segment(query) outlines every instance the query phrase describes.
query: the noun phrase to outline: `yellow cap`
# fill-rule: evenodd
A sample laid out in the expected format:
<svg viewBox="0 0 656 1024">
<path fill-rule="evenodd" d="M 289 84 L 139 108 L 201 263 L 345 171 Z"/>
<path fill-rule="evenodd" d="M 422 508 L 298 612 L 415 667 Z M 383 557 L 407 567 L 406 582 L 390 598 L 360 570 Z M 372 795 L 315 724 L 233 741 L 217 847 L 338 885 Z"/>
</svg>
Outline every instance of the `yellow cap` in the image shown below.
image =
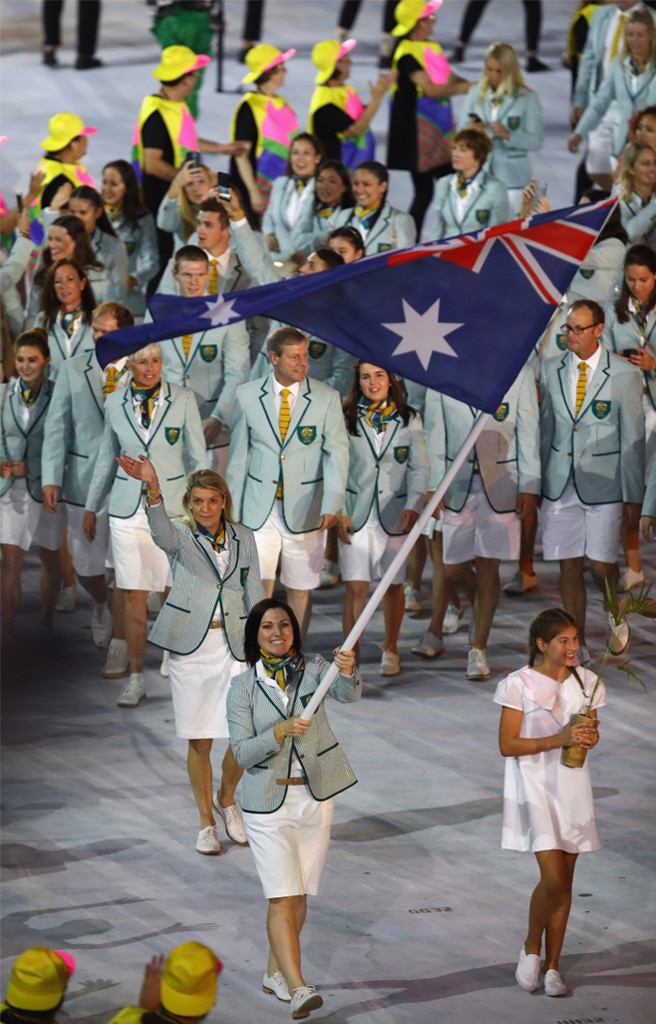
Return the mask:
<svg viewBox="0 0 656 1024">
<path fill-rule="evenodd" d="M 313 47 L 311 56 L 314 64 L 319 70 L 315 78 L 315 84 L 325 84 L 334 74 L 336 65 L 341 58 L 355 48 L 358 42 L 354 39 L 348 39 L 341 43 L 336 40 L 325 40 L 318 43 Z"/>
<path fill-rule="evenodd" d="M 23 1010 L 44 1011 L 53 1009 L 58 1006 L 64 995 L 69 979 L 75 968 L 75 961 L 69 954 L 65 954 L 43 947 L 34 947 L 21 954 L 14 963 L 6 993 L 6 1003 L 16 1009 Z"/>
<path fill-rule="evenodd" d="M 290 49 L 283 52 L 273 45 L 264 43 L 253 47 L 246 53 L 245 61 L 249 68 L 249 73 L 242 79 L 242 83 L 250 83 L 255 81 L 267 71 L 293 57 L 296 53 L 296 49 Z"/>
<path fill-rule="evenodd" d="M 443 0 L 400 0 L 394 11 L 394 16 L 397 23 L 392 30 L 392 36 L 404 36 L 411 32 L 418 21 L 431 16 L 442 6 Z"/>
<path fill-rule="evenodd" d="M 210 63 L 210 57 L 203 55 L 198 55 L 189 47 L 182 45 L 167 46 L 162 52 L 160 65 L 150 74 L 161 82 L 170 82 L 180 78 L 184 75 L 203 68 Z"/>
<path fill-rule="evenodd" d="M 68 112 L 63 112 L 55 115 L 49 120 L 49 136 L 41 142 L 40 147 L 48 152 L 58 152 L 66 148 L 75 137 L 86 136 L 97 133 L 98 129 L 94 127 L 87 127 L 78 115 Z"/>
<path fill-rule="evenodd" d="M 160 995 L 162 1006 L 171 1013 L 182 1016 L 202 1016 L 209 1012 L 216 1000 L 217 977 L 222 969 L 222 963 L 209 947 L 194 941 L 181 944 L 171 952 L 164 965 L 160 986 Z"/>
</svg>

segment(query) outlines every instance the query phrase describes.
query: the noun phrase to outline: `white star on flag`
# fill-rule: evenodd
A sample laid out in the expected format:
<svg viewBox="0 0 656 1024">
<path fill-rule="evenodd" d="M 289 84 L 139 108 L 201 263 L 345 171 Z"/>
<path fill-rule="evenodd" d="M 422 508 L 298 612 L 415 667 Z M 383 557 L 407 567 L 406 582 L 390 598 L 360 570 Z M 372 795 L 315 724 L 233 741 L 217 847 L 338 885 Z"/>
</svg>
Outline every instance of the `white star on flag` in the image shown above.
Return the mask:
<svg viewBox="0 0 656 1024">
<path fill-rule="evenodd" d="M 207 313 L 201 314 L 201 318 L 206 318 L 210 320 L 213 327 L 224 326 L 234 319 L 240 319 L 240 314 L 234 311 L 233 308 L 236 298 L 225 302 L 221 297 L 215 301 L 208 302 Z"/>
<path fill-rule="evenodd" d="M 426 372 L 433 353 L 459 358 L 457 353 L 446 340 L 446 335 L 461 327 L 464 323 L 439 323 L 440 297 L 434 304 L 423 314 L 418 313 L 405 299 L 402 300 L 405 321 L 398 323 L 385 323 L 381 325 L 401 337 L 401 341 L 391 355 L 395 356 L 413 352 L 417 357 Z"/>
</svg>

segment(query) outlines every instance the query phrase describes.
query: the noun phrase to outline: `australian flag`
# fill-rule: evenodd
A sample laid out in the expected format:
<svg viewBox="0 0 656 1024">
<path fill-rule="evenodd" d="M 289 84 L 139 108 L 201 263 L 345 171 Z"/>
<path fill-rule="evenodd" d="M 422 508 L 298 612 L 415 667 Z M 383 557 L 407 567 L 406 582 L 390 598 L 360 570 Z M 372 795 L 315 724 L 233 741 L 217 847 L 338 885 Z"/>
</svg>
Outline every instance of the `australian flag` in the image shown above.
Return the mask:
<svg viewBox="0 0 656 1024">
<path fill-rule="evenodd" d="M 355 356 L 489 412 L 495 412 L 533 348 L 617 201 L 609 201 L 550 212 L 450 239 L 370 256 L 336 269 L 214 297 L 186 298 L 156 294 L 148 304 L 154 322 L 110 333 L 98 340 L 97 355 L 102 366 L 147 344 L 226 325 L 257 314 L 268 315 L 332 343 Z"/>
</svg>

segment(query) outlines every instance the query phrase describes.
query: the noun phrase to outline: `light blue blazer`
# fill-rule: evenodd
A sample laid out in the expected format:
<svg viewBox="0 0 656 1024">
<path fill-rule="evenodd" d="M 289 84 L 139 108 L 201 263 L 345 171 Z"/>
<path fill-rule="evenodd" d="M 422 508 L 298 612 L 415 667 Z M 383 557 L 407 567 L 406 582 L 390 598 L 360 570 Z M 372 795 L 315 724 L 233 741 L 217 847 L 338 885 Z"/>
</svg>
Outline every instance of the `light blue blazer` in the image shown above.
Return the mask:
<svg viewBox="0 0 656 1024">
<path fill-rule="evenodd" d="M 148 637 L 153 644 L 181 655 L 192 655 L 204 641 L 212 621 L 221 619 L 232 657 L 244 661 L 244 627 L 247 616 L 254 604 L 264 598 L 256 546 L 251 531 L 236 523 L 225 523 L 226 542 L 230 557 L 230 564 L 225 574 L 221 576 L 210 541 L 200 534 L 192 532 L 183 522 L 171 522 L 164 506 L 163 502 L 146 508 L 153 540 L 166 554 L 170 562 L 173 580 L 172 587 Z"/>
<path fill-rule="evenodd" d="M 94 351 L 64 361 L 57 376 L 47 417 L 42 459 L 43 484 L 59 486 L 62 500 L 84 508 L 104 431 L 104 401 L 101 373 Z"/>
<path fill-rule="evenodd" d="M 272 374 L 265 378 L 245 384 L 237 390 L 231 443 L 226 478 L 233 500 L 235 516 L 250 529 L 257 530 L 266 522 L 274 503 L 279 480 L 283 482 L 282 511 L 287 528 L 294 534 L 317 530 L 322 514 L 340 515 L 343 504 L 348 468 L 348 443 L 339 394 L 333 389 L 310 378 L 301 383 L 284 443 L 281 441 Z"/>
<path fill-rule="evenodd" d="M 540 494 L 541 483 L 539 416 L 536 387 L 531 371 L 525 366 L 482 433 L 445 495 L 446 507 L 455 512 L 461 511 L 471 491 L 475 471 L 479 470 L 481 482 L 489 504 L 495 513 L 504 513 L 516 511 L 518 493 Z M 435 490 L 463 445 L 478 415 L 478 410 L 462 402 L 434 391 L 428 391 L 426 402 L 426 434 L 431 463 L 429 489 Z"/>
<path fill-rule="evenodd" d="M 239 291 L 251 286 L 252 282 L 233 247 L 231 245 L 225 279 L 222 283 L 222 292 Z M 157 288 L 157 293 L 179 295 L 180 291 L 177 282 L 173 276 L 174 256 L 169 261 Z M 187 244 L 198 245 L 197 233 L 193 232 Z M 276 274 L 276 280 L 280 279 Z"/>
<path fill-rule="evenodd" d="M 0 406 L 2 418 L 2 431 L 0 431 L 0 461 L 26 461 L 28 465 L 28 475 L 25 479 L 30 496 L 37 502 L 42 502 L 41 455 L 48 408 L 51 400 L 54 385 L 51 379 L 46 378 L 42 387 L 43 393 L 40 397 L 35 416 L 27 429 L 21 425 L 18 412 L 22 400 L 17 390 L 18 382 L 14 380 L 0 385 Z M 11 476 L 0 480 L 0 496 L 6 494 L 18 478 Z"/>
<path fill-rule="evenodd" d="M 192 335 L 188 356 L 185 357 L 181 338 L 172 339 L 161 343 L 164 376 L 172 383 L 192 389 L 195 395 L 201 419 L 213 417 L 222 422 L 224 428 L 212 447 L 219 447 L 229 443 L 235 396 L 238 387 L 248 380 L 250 365 L 249 341 L 245 323 L 241 321 L 223 328 L 214 328 Z"/>
<path fill-rule="evenodd" d="M 289 260 L 296 250 L 297 239 L 305 240 L 306 249 L 300 250 L 306 257 L 311 251 L 311 246 L 308 247 L 308 237 L 314 214 L 315 194 L 315 179 L 313 178 L 303 192 L 298 217 L 294 225 L 290 226 L 284 214 L 288 198 L 295 185 L 291 177 L 284 175 L 274 179 L 267 207 L 262 219 L 262 232 L 264 236 L 271 234 L 275 235 L 278 242 L 279 252 L 269 254 L 270 258 L 283 261 Z"/>
<path fill-rule="evenodd" d="M 643 243 L 653 246 L 656 241 L 656 197 L 652 198 L 644 207 L 640 198 L 634 192 L 629 200 L 621 199 L 619 204 L 621 220 L 631 243 Z"/>
<path fill-rule="evenodd" d="M 98 512 L 109 493 L 109 515 L 119 518 L 129 518 L 136 512 L 143 498 L 144 489 L 142 482 L 126 475 L 116 462 L 117 456 L 122 452 L 137 460 L 142 453 L 154 464 L 159 479 L 164 502 L 171 515 L 183 515 L 182 501 L 188 472 L 207 467 L 207 457 L 200 418 L 193 392 L 169 383 L 162 377 L 163 406 L 158 409 L 148 442 L 138 425 L 133 411 L 130 387 L 109 395 L 105 403 L 105 427 L 85 506 L 88 511 Z"/>
<path fill-rule="evenodd" d="M 407 213 L 402 212 L 385 203 L 376 222 L 367 235 L 365 241 L 365 256 L 397 249 L 408 248 L 416 244 L 417 239 L 416 225 L 412 217 Z M 354 211 L 350 211 L 350 215 L 345 224 L 361 231 L 360 222 Z"/>
<path fill-rule="evenodd" d="M 136 278 L 138 286 L 127 291 L 125 303 L 135 316 L 143 316 L 146 309 L 146 286 L 159 270 L 159 259 L 156 228 L 152 215 L 148 213 L 139 218 L 135 226 L 122 220 L 114 225 L 117 234 L 126 248 L 128 260 L 128 274 Z"/>
<path fill-rule="evenodd" d="M 44 326 L 48 332 L 48 342 L 51 358 L 48 370 L 50 376 L 54 377 L 66 360 L 75 356 L 91 353 L 95 355 L 95 345 L 91 323 L 82 322 L 73 335 L 73 343 L 70 356 L 67 355 L 67 338 L 66 333 L 62 327 L 58 316 L 55 320 Z"/>
<path fill-rule="evenodd" d="M 583 406 L 577 417 L 570 398 L 569 365 L 570 353 L 544 361 L 541 366 L 541 438 L 543 474 L 542 493 L 548 500 L 559 499 L 571 477 L 580 501 L 590 505 L 624 502 L 642 503 L 644 491 L 645 465 L 645 425 L 642 404 L 642 374 L 625 360 L 603 349 L 597 368 L 587 388 Z"/>
<path fill-rule="evenodd" d="M 610 22 L 617 9 L 614 3 L 598 7 L 594 12 L 591 18 L 584 48 L 579 64 L 573 101 L 573 106 L 581 109 L 585 108 L 601 84 L 603 61 L 606 44 L 606 37 L 610 27 Z M 645 4 L 639 3 L 636 7 L 643 7 Z"/>
<path fill-rule="evenodd" d="M 109 283 L 108 300 L 125 304 L 127 297 L 128 257 L 127 249 L 123 241 L 118 237 L 111 235 L 96 228 L 91 240 L 91 245 L 98 261 L 103 264 L 109 274 Z"/>
<path fill-rule="evenodd" d="M 329 217 L 323 217 L 315 212 L 309 225 L 309 229 L 305 221 L 295 227 L 292 234 L 297 251 L 310 253 L 319 247 L 326 245 L 327 235 L 333 230 L 346 224 L 352 215 L 354 208 L 337 208 Z"/>
<path fill-rule="evenodd" d="M 599 124 L 614 99 L 617 103 L 613 136 L 612 154 L 619 158 L 626 143 L 628 134 L 628 122 L 634 113 L 656 103 L 656 67 L 651 64 L 638 91 L 634 95 L 630 89 L 631 72 L 618 56 L 612 63 L 600 87 L 588 104 L 575 129 L 575 133 L 584 137 Z"/>
<path fill-rule="evenodd" d="M 646 490 L 643 501 L 642 512 L 643 515 L 656 518 L 656 460 L 654 460 L 648 477 Z"/>
<path fill-rule="evenodd" d="M 532 171 L 529 152 L 541 150 L 543 143 L 543 119 L 541 103 L 537 93 L 529 88 L 521 88 L 516 96 L 505 95 L 499 105 L 496 119 L 510 131 L 511 136 L 509 140 L 490 134 L 492 149 L 485 167 L 491 175 L 505 184 L 507 188 L 522 188 L 530 182 Z M 489 95 L 481 99 L 479 85 L 475 84 L 467 93 L 457 128 L 462 129 L 471 126 L 469 114 L 475 114 L 486 124 L 491 122 L 492 106 Z"/>
<path fill-rule="evenodd" d="M 623 350 L 634 348 L 645 347 L 652 357 L 656 359 L 656 310 L 652 310 L 647 319 L 645 334 L 646 346 L 641 345 L 641 334 L 633 316 L 629 316 L 628 323 L 619 323 L 614 303 L 609 303 L 605 310 L 605 324 L 601 339 L 602 344 L 611 351 L 621 354 Z M 656 369 L 649 371 L 638 371 L 642 374 L 644 389 L 652 406 L 656 411 Z"/>
<path fill-rule="evenodd" d="M 479 171 L 480 187 L 470 195 L 462 213 L 458 214 L 456 204 L 456 197 L 452 185 L 456 178 L 455 174 L 438 179 L 435 197 L 435 202 L 437 213 L 437 238 L 448 238 L 494 226 L 507 222 L 509 218 L 508 196 L 506 184 L 490 176 L 484 168 Z"/>
<path fill-rule="evenodd" d="M 355 532 L 363 529 L 373 507 L 386 534 L 397 535 L 404 532 L 400 520 L 401 513 L 408 508 L 419 513 L 423 508 L 428 484 L 429 466 L 422 422 L 418 414 L 412 415 L 406 427 L 398 415 L 388 423 L 379 455 L 376 450 L 374 430 L 364 421 L 364 409 L 358 415 L 359 436 L 349 435 L 349 467 L 344 508 L 344 512 L 349 516 Z"/>
<path fill-rule="evenodd" d="M 354 785 L 358 781 L 329 724 L 323 701 L 315 711 L 310 729 L 302 736 L 287 739 L 279 746 L 274 737 L 273 728 L 278 722 L 301 713 L 329 668 L 328 663 L 318 654 L 306 659 L 304 671 L 296 674 L 287 687 L 291 692 L 288 710 L 284 708 L 281 691 L 260 681 L 253 666 L 232 679 L 227 698 L 227 717 L 231 744 L 237 763 L 245 769 L 242 781 L 242 809 L 251 813 L 268 814 L 278 809 L 284 802 L 289 787 L 277 784 L 277 778 L 288 778 L 292 767 L 292 755 L 296 754 L 303 767 L 311 794 L 317 801 L 323 801 Z M 362 682 L 357 666 L 352 677 L 339 674 L 327 692 L 341 703 L 358 702 L 362 692 Z"/>
</svg>

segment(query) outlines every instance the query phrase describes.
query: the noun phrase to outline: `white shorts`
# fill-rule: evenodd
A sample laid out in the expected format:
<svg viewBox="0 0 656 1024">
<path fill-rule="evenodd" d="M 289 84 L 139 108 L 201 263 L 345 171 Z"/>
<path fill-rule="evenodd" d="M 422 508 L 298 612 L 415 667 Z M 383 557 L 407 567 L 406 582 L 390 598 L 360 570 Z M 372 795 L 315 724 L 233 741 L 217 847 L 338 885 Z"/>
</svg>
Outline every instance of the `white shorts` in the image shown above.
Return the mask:
<svg viewBox="0 0 656 1024">
<path fill-rule="evenodd" d="M 144 508 L 139 508 L 133 516 L 126 519 L 109 516 L 112 545 L 112 554 L 115 570 L 116 586 L 122 589 L 162 592 L 172 581 L 169 563 L 166 555 L 153 541 Z"/>
<path fill-rule="evenodd" d="M 89 543 L 84 534 L 82 527 L 85 509 L 79 506 L 67 504 L 66 509 L 68 524 L 68 545 L 75 571 L 79 576 L 88 577 L 104 575 L 109 543 L 109 518 L 106 504 L 96 515 L 96 535 L 93 542 Z"/>
<path fill-rule="evenodd" d="M 18 547 L 27 552 L 33 544 L 48 550 L 56 551 L 61 547 L 66 520 L 64 507 L 60 505 L 56 513 L 47 512 L 42 504 L 34 500 L 29 493 L 25 478 L 16 478 L 8 491 L 0 499 L 0 543 Z"/>
<path fill-rule="evenodd" d="M 474 474 L 471 490 L 463 509 L 458 513 L 445 509 L 442 515 L 443 549 L 443 560 L 445 564 L 459 564 L 470 561 L 476 557 L 514 561 L 519 557 L 520 537 L 520 521 L 515 512 L 500 513 L 494 512 L 487 499 L 479 475 Z"/>
<path fill-rule="evenodd" d="M 380 523 L 377 513 L 372 508 L 367 521 L 361 529 L 350 536 L 351 543 L 347 544 L 339 540 L 338 545 L 340 570 L 343 581 L 378 581 L 386 571 L 403 543 L 405 535 L 387 536 Z M 405 575 L 405 566 L 403 563 L 391 583 L 396 584 L 404 583 Z"/>
<path fill-rule="evenodd" d="M 327 531 L 314 531 L 302 534 L 291 533 L 285 525 L 282 514 L 282 500 L 276 500 L 268 519 L 262 527 L 254 533 L 260 567 L 260 575 L 263 580 L 275 580 L 278 561 L 280 557 L 280 581 L 283 586 L 301 590 L 316 589 L 320 584 L 322 567 L 326 545 Z"/>
<path fill-rule="evenodd" d="M 611 174 L 613 168 L 612 155 L 614 129 L 617 119 L 616 114 L 617 104 L 613 101 L 597 127 L 588 134 L 586 142 L 585 168 L 589 175 Z"/>
<path fill-rule="evenodd" d="M 622 503 L 607 503 L 596 505 L 586 505 L 579 498 L 571 480 L 558 500 L 553 501 L 544 498 L 540 512 L 544 560 L 561 560 L 586 556 L 592 560 L 610 564 L 616 563 L 623 507 Z"/>
<path fill-rule="evenodd" d="M 334 798 L 319 802 L 312 797 L 307 786 L 290 786 L 287 790 L 283 804 L 277 811 L 267 814 L 258 814 L 242 811 L 244 826 L 266 899 L 306 894 L 317 895 L 327 858 L 334 807 Z"/>
<path fill-rule="evenodd" d="M 244 665 L 232 657 L 223 629 L 209 630 L 199 649 L 188 655 L 170 654 L 169 668 L 176 736 L 188 739 L 225 738 L 229 736 L 226 711 L 226 700 L 231 678 L 243 671 Z"/>
</svg>

